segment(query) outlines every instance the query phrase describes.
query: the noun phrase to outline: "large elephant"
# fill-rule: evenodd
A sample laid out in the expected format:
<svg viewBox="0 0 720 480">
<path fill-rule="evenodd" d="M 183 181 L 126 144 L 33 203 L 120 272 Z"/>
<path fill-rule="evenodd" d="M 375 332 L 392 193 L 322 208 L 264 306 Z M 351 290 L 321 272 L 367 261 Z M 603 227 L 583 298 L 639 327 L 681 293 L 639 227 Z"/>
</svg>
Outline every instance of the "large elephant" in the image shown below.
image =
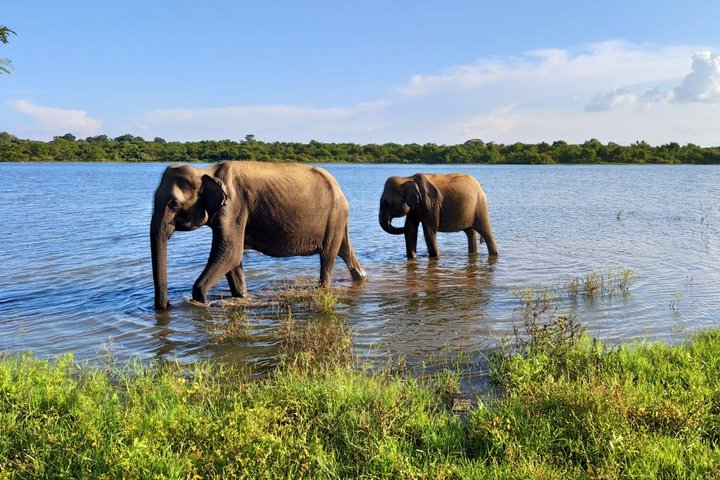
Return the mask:
<svg viewBox="0 0 720 480">
<path fill-rule="evenodd" d="M 418 174 L 408 177 L 393 176 L 387 179 L 380 201 L 379 220 L 380 226 L 388 233 L 398 235 L 405 234 L 406 252 L 409 259 L 415 258 L 416 253 L 418 226 L 422 224 L 429 257 L 434 258 L 438 257 L 436 233 L 464 231 L 468 238 L 468 253 L 477 253 L 477 243 L 475 231 L 479 233 L 486 244 L 490 256 L 498 256 L 498 251 L 492 232 L 487 199 L 485 193 L 475 178 L 469 175 L 456 173 L 454 174 Z M 400 228 L 392 226 L 392 218 L 406 216 L 405 226 Z"/>
<path fill-rule="evenodd" d="M 169 306 L 167 291 L 167 242 L 174 231 L 190 231 L 207 224 L 212 230 L 212 244 L 207 265 L 194 284 L 191 295 L 195 301 L 205 302 L 209 289 L 226 276 L 232 296 L 243 296 L 247 293 L 242 263 L 244 248 L 250 248 L 273 257 L 320 255 L 320 283 L 327 288 L 330 284 L 335 260 L 338 255 L 345 261 L 354 281 L 361 281 L 367 276 L 356 256 L 349 237 L 348 220 L 349 205 L 335 178 L 324 169 L 297 164 L 269 164 L 257 162 L 233 161 L 219 163 L 203 168 L 181 165 L 167 167 L 156 191 L 150 231 L 151 249 L 156 309 L 165 311 Z"/>
</svg>

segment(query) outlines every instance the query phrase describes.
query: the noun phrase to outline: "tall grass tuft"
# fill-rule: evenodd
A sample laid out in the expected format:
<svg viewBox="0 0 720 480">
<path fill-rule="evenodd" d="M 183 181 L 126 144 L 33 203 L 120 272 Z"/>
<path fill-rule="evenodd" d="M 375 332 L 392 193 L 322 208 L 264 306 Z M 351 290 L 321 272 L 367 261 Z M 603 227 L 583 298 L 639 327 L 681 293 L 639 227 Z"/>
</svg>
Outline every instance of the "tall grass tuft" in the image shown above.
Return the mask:
<svg viewBox="0 0 720 480">
<path fill-rule="evenodd" d="M 635 274 L 633 270 L 625 268 L 626 269 L 611 270 L 606 274 L 601 274 L 597 272 L 593 271 L 581 276 L 572 277 L 563 285 L 558 288 L 558 296 L 566 296 L 572 299 L 583 298 L 595 298 L 602 296 L 627 295 L 632 284 L 635 278 Z"/>
<path fill-rule="evenodd" d="M 281 317 L 279 326 L 274 333 L 279 340 L 281 360 L 281 364 L 285 366 L 312 368 L 342 365 L 345 366 L 349 365 L 352 358 L 352 343 L 351 332 L 346 321 L 333 315 L 313 318 L 305 322 L 298 322 L 290 310 Z"/>
</svg>

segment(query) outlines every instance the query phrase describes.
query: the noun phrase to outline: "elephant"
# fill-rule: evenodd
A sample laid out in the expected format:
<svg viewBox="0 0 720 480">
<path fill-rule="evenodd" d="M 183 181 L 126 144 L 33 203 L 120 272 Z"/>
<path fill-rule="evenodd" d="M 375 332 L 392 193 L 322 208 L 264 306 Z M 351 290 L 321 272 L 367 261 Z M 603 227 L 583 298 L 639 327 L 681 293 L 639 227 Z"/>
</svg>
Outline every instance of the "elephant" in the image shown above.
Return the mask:
<svg viewBox="0 0 720 480">
<path fill-rule="evenodd" d="M 395 235 L 404 234 L 407 258 L 412 259 L 416 257 L 418 227 L 422 223 L 424 236 L 430 258 L 439 258 L 436 236 L 437 232 L 454 232 L 463 231 L 467 234 L 469 254 L 477 253 L 476 231 L 486 243 L 488 253 L 492 258 L 499 254 L 492 232 L 487 200 L 485 192 L 475 178 L 469 175 L 457 173 L 449 174 L 427 174 L 419 173 L 408 177 L 392 176 L 387 179 L 380 201 L 379 218 L 380 225 L 385 232 Z M 392 218 L 406 216 L 405 227 L 399 228 L 392 225 Z"/>
<path fill-rule="evenodd" d="M 248 161 L 225 161 L 201 168 L 185 165 L 174 165 L 166 168 L 154 196 L 154 207 L 150 228 L 151 251 L 156 311 L 170 308 L 167 290 L 167 242 L 174 231 L 191 231 L 206 225 L 212 230 L 211 250 L 206 266 L 193 285 L 191 298 L 205 304 L 209 290 L 225 275 L 233 297 L 244 297 L 247 293 L 242 261 L 244 249 L 252 249 L 273 257 L 320 255 L 320 285 L 329 288 L 336 256 L 340 256 L 346 264 L 354 282 L 363 282 L 367 275 L 357 258 L 350 239 L 348 218 L 349 204 L 335 178 L 326 169 L 292 163 L 276 164 Z"/>
</svg>

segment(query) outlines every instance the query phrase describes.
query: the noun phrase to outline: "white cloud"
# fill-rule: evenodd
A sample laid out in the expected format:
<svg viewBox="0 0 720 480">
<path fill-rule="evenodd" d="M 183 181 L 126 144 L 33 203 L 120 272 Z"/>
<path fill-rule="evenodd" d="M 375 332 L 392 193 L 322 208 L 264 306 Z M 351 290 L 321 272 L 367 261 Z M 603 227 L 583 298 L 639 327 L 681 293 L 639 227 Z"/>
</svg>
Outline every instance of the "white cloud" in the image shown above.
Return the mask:
<svg viewBox="0 0 720 480">
<path fill-rule="evenodd" d="M 706 51 L 695 53 L 692 58 L 692 72 L 685 77 L 681 86 L 674 88 L 675 100 L 681 102 L 704 102 L 711 103 L 720 102 L 720 55 L 714 55 L 710 52 Z"/>
<path fill-rule="evenodd" d="M 34 123 L 32 130 L 37 134 L 44 136 L 55 136 L 70 133 L 80 136 L 87 136 L 96 134 L 99 130 L 101 125 L 100 121 L 89 117 L 86 111 L 46 107 L 42 106 L 36 105 L 26 100 L 10 100 L 6 102 L 11 108 L 33 119 Z"/>
<path fill-rule="evenodd" d="M 517 118 L 512 111 L 517 105 L 509 105 L 486 114 L 477 115 L 459 123 L 457 125 L 451 126 L 451 130 L 460 130 L 463 136 L 469 138 L 502 138 L 518 126 Z"/>
<path fill-rule="evenodd" d="M 629 106 L 635 104 L 637 100 L 637 96 L 628 92 L 627 90 L 621 88 L 616 90 L 597 94 L 592 101 L 585 106 L 585 111 L 593 112 L 606 111 Z"/>
<path fill-rule="evenodd" d="M 647 107 L 657 103 L 665 103 L 674 100 L 674 95 L 673 91 L 664 91 L 657 87 L 653 87 L 652 89 L 648 90 L 641 95 L 639 99 L 641 104 Z"/>
<path fill-rule="evenodd" d="M 413 125 L 414 141 L 434 141 L 440 143 L 460 143 L 470 138 L 507 143 L 564 140 L 577 143 L 592 138 L 628 144 L 640 140 L 661 144 L 674 141 L 716 146 L 720 115 L 716 108 L 699 104 L 720 101 L 720 59 L 708 53 L 693 55 L 698 46 L 681 45 L 657 47 L 610 41 L 572 49 L 553 49 L 532 51 L 520 56 L 477 60 L 471 64 L 458 66 L 433 74 L 415 75 L 399 89 L 400 97 L 393 111 L 412 107 L 413 116 L 405 115 Z M 688 74 L 692 57 L 692 74 Z"/>
<path fill-rule="evenodd" d="M 242 138 L 248 133 L 264 140 L 293 140 L 350 141 L 362 143 L 411 142 L 461 143 L 471 138 L 507 143 L 562 140 L 580 142 L 592 138 L 623 143 L 645 140 L 652 143 L 689 142 L 705 145 L 717 143 L 718 114 L 696 102 L 678 103 L 673 87 L 683 84 L 695 85 L 694 98 L 710 98 L 717 84 L 707 80 L 716 72 L 717 58 L 710 55 L 692 57 L 699 47 L 678 45 L 658 47 L 610 41 L 575 48 L 534 50 L 518 56 L 484 58 L 435 73 L 414 75 L 383 101 L 358 103 L 352 106 L 317 107 L 293 105 L 246 105 L 191 109 L 180 108 L 148 111 L 135 120 L 143 134 L 188 140 L 205 139 Z M 701 75 L 704 81 L 682 79 Z M 688 75 L 691 57 L 694 71 Z M 685 98 L 690 97 L 689 88 L 685 88 Z"/>
<path fill-rule="evenodd" d="M 523 85 L 523 91 L 533 92 L 554 87 L 563 89 L 562 93 L 605 90 L 611 85 L 628 85 L 652 82 L 662 82 L 678 78 L 685 67 L 689 53 L 693 51 L 692 47 L 674 46 L 657 49 L 629 44 L 619 41 L 609 41 L 589 45 L 576 49 L 548 49 L 531 51 L 521 56 L 478 60 L 472 64 L 453 67 L 438 74 L 412 76 L 409 82 L 397 89 L 404 95 L 418 96 L 445 91 L 459 91 L 505 85 Z"/>
</svg>

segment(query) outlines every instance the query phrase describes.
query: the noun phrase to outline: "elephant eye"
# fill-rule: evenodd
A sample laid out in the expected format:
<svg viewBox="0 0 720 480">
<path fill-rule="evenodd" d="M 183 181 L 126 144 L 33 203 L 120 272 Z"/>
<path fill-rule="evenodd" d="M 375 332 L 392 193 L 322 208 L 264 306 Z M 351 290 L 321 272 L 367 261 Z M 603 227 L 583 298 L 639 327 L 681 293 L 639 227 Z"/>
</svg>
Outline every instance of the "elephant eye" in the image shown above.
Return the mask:
<svg viewBox="0 0 720 480">
<path fill-rule="evenodd" d="M 180 201 L 176 199 L 172 199 L 168 204 L 168 206 L 171 210 L 176 211 L 180 209 L 182 205 Z"/>
</svg>

